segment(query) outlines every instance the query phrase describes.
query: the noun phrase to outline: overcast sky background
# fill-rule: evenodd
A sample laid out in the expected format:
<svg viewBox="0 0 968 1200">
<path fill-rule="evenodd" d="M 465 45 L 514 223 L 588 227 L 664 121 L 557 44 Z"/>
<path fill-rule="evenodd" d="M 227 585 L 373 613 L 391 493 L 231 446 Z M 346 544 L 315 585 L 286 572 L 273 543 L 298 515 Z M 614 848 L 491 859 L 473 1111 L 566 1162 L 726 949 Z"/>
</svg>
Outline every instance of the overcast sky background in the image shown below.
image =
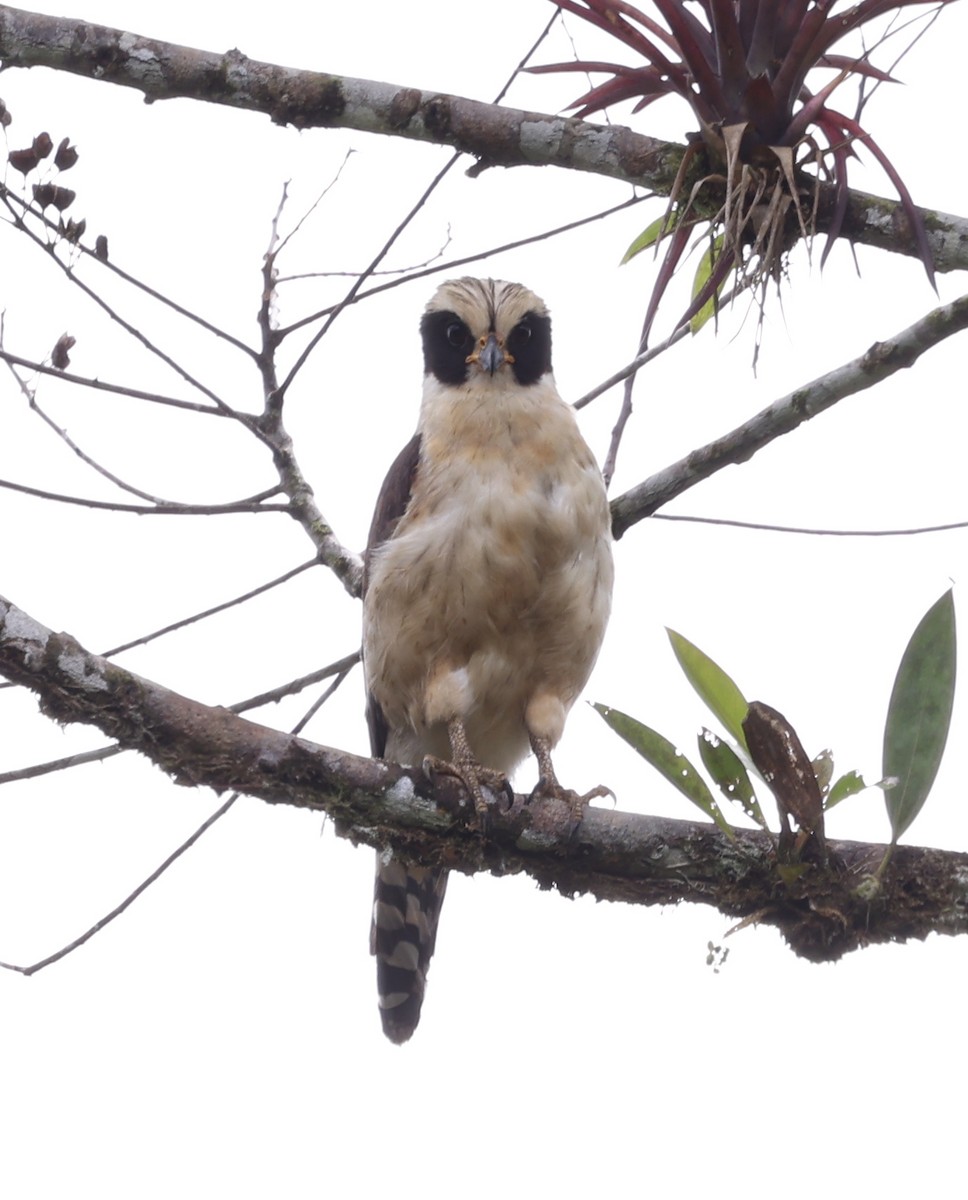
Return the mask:
<svg viewBox="0 0 968 1200">
<path fill-rule="evenodd" d="M 738 932 L 719 973 L 706 964 L 707 942 L 721 944 L 731 922 L 710 908 L 646 910 L 562 899 L 521 878 L 452 880 L 419 1033 L 401 1050 L 381 1038 L 367 944 L 373 855 L 336 839 L 317 814 L 244 800 L 126 914 L 79 951 L 31 979 L 0 971 L 3 1176 L 10 1197 L 417 1196 L 623 1193 L 733 1196 L 937 1192 L 963 1179 L 964 979 L 964 945 L 951 940 L 870 949 L 832 967 L 798 962 L 771 929 Z M 13 149 L 44 129 L 79 146 L 73 214 L 109 237 L 112 261 L 251 344 L 272 218 L 290 181 L 281 227 L 288 230 L 349 161 L 279 263 L 283 275 L 316 275 L 280 287 L 282 324 L 337 300 L 353 279 L 317 275 L 363 268 L 451 152 L 352 132 L 278 129 L 264 117 L 181 100 L 144 106 L 138 93 L 38 69 L 0 76 Z M 586 697 L 632 712 L 689 751 L 708 716 L 677 670 L 662 627 L 674 626 L 728 668 L 744 692 L 784 711 L 811 753 L 832 746 L 838 767 L 878 778 L 886 701 L 904 645 L 927 606 L 963 574 L 968 531 L 899 539 L 815 538 L 650 520 L 619 542 L 614 620 Z M 304 534 L 285 516 L 168 518 L 93 513 L 0 490 L 1 593 L 42 621 L 98 652 L 252 588 L 312 556 Z M 879 388 L 857 396 L 674 502 L 669 512 L 815 527 L 884 529 L 964 520 L 964 340 L 955 338 Z M 799 246 L 781 304 L 769 303 L 757 373 L 751 370 L 754 322 L 744 308 L 657 359 L 642 375 L 612 492 L 617 494 L 785 394 L 912 323 L 937 303 L 918 263 L 861 247 L 838 246 L 822 273 Z M 254 58 L 491 100 L 551 15 L 544 0 L 303 5 L 287 0 L 265 7 L 65 0 L 47 10 L 218 52 L 235 46 Z M 126 756 L 0 791 L 0 960 L 31 963 L 60 947 L 113 907 L 219 804 L 213 794 L 174 787 L 151 765 Z M 385 467 L 414 429 L 420 392 L 419 313 L 443 272 L 347 309 L 290 392 L 286 420 L 320 506 L 344 543 L 361 549 Z M 359 645 L 359 605 L 321 568 L 247 605 L 121 656 L 122 665 L 207 703 L 232 703 L 337 659 Z M 557 239 L 495 257 L 469 271 L 523 281 L 546 299 L 554 318 L 556 379 L 572 401 L 631 357 L 655 268 L 647 255 L 620 269 L 622 251 L 662 207 L 656 200 Z M 264 452 L 230 423 L 42 380 L 37 398 L 91 456 L 144 490 L 184 502 L 219 502 L 254 494 L 275 479 Z M 458 258 L 606 208 L 631 194 L 620 183 L 545 168 L 465 174 L 460 163 L 391 253 L 388 266 Z M 965 213 L 964 172 L 952 148 L 968 16 L 955 4 L 898 69 L 907 86 L 882 87 L 865 115 L 920 204 Z M 65 329 L 77 338 L 71 370 L 155 392 L 191 393 L 59 279 L 45 255 L 2 228 L 4 347 L 42 360 Z M 624 809 L 688 818 L 694 812 L 580 703 L 556 759 L 563 781 L 581 790 L 607 782 Z M 76 459 L 32 413 L 8 373 L 0 374 L 0 478 L 65 493 L 126 500 Z M 127 315 L 229 402 L 253 413 L 261 404 L 258 376 L 244 356 L 88 271 Z M 0 771 L 104 744 L 97 731 L 49 725 L 28 695 L 0 691 Z M 962 771 L 966 705 L 959 695 L 948 752 L 931 801 L 905 840 L 959 850 L 968 844 Z M 306 730 L 317 741 L 366 753 L 359 671 Z M 832 813 L 829 834 L 884 842 L 890 836 L 881 794 L 872 789 Z M 518 79 L 506 103 L 555 112 L 582 90 L 580 77 Z M 581 413 L 584 434 L 602 459 L 620 399 L 613 391 Z M 682 140 L 689 121 L 670 102 L 635 119 L 641 132 Z M 620 57 L 574 18 L 566 24 L 583 57 Z M 289 729 L 310 703 L 306 695 L 252 716 Z M 853 186 L 891 195 L 883 175 L 854 164 Z M 536 61 L 570 58 L 570 40 L 557 28 Z M 684 304 L 672 299 L 655 331 L 664 337 Z M 939 277 L 941 299 L 959 296 L 964 279 Z M 532 787 L 533 762 L 516 779 Z"/>
</svg>

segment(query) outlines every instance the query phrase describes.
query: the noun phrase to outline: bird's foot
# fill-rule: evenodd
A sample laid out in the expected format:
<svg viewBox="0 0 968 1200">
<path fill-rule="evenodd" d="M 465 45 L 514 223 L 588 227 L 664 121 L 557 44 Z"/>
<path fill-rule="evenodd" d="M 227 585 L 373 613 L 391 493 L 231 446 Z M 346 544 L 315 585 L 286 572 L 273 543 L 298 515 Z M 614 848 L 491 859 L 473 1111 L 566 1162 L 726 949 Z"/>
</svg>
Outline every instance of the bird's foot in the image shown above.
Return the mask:
<svg viewBox="0 0 968 1200">
<path fill-rule="evenodd" d="M 530 795 L 529 802 L 538 799 L 555 799 L 563 802 L 569 807 L 570 823 L 569 837 L 574 838 L 584 819 L 585 811 L 593 799 L 610 796 L 615 800 L 615 793 L 607 786 L 599 785 L 582 794 L 562 786 L 556 779 L 548 780 L 541 777 Z"/>
<path fill-rule="evenodd" d="M 549 743 L 543 739 L 532 737 L 532 747 L 539 762 L 539 779 L 529 798 L 532 801 L 536 799 L 555 799 L 563 802 L 568 806 L 570 815 L 570 837 L 574 838 L 583 821 L 586 808 L 593 799 L 610 796 L 615 800 L 615 793 L 607 786 L 599 785 L 582 794 L 564 787 L 558 780 L 552 764 Z"/>
<path fill-rule="evenodd" d="M 462 722 L 455 720 L 449 724 L 448 731 L 451 748 L 451 759 L 446 760 L 431 756 L 425 756 L 422 766 L 425 774 L 432 778 L 433 774 L 446 774 L 459 779 L 472 799 L 481 832 L 487 834 L 490 830 L 490 803 L 486 795 L 485 790 L 498 797 L 503 795 L 507 798 L 509 812 L 514 802 L 514 792 L 505 773 L 482 765 L 473 755 L 468 744 Z"/>
<path fill-rule="evenodd" d="M 513 803 L 514 796 L 506 774 L 482 766 L 474 760 L 458 762 L 427 755 L 422 762 L 422 769 L 429 779 L 438 774 L 447 775 L 459 779 L 474 802 L 475 811 L 480 815 L 485 814 L 489 809 L 489 803 L 485 793 L 485 788 L 497 796 L 506 795 L 509 804 Z"/>
</svg>

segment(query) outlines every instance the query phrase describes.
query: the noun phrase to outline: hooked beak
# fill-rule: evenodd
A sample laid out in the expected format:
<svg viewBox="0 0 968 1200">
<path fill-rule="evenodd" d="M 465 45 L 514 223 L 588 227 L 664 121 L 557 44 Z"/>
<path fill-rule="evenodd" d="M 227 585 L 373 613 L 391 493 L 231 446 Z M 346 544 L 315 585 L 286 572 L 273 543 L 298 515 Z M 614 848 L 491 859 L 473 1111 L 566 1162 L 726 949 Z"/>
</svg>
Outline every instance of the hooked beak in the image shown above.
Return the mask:
<svg viewBox="0 0 968 1200">
<path fill-rule="evenodd" d="M 468 362 L 476 362 L 482 370 L 486 370 L 491 376 L 506 362 L 513 362 L 513 358 L 508 354 L 493 332 L 490 332 L 473 354 L 468 357 Z"/>
</svg>

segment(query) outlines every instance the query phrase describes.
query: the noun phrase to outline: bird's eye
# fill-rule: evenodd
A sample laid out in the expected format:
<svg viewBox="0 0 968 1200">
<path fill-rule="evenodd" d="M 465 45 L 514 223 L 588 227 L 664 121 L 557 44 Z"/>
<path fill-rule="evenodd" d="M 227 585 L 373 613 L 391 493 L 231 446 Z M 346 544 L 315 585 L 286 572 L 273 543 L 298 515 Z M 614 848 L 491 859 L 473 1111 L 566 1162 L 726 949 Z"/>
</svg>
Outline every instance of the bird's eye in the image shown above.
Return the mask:
<svg viewBox="0 0 968 1200">
<path fill-rule="evenodd" d="M 516 327 L 514 331 L 516 340 L 520 343 L 526 343 L 531 339 L 533 330 L 528 322 L 521 322 Z"/>
<path fill-rule="evenodd" d="M 453 322 L 446 327 L 445 335 L 450 345 L 456 347 L 460 347 L 465 344 L 467 335 L 465 326 L 459 322 Z"/>
</svg>

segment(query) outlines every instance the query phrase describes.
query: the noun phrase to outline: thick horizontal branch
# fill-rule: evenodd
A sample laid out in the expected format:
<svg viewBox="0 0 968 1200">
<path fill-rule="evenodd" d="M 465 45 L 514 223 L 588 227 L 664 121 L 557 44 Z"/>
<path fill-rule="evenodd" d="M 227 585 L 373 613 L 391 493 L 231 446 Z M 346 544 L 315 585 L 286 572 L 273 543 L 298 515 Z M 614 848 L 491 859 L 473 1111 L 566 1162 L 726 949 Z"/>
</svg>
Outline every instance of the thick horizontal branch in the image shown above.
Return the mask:
<svg viewBox="0 0 968 1200">
<path fill-rule="evenodd" d="M 299 127 L 346 128 L 446 145 L 475 156 L 484 166 L 551 165 L 604 175 L 669 195 L 685 148 L 646 137 L 621 126 L 600 126 L 576 119 L 512 109 L 412 87 L 282 67 L 249 59 L 237 50 L 220 54 L 188 48 L 81 21 L 38 14 L 0 5 L 0 55 L 5 67 L 39 65 L 138 89 L 150 100 L 188 98 L 262 112 L 278 123 Z M 920 255 L 903 211 L 898 203 L 852 191 L 842 233 L 851 240 L 914 256 Z M 922 211 L 937 270 L 944 271 L 968 267 L 968 219 L 926 210 Z M 835 205 L 831 190 L 825 189 L 818 217 L 820 231 L 829 226 Z"/>
<path fill-rule="evenodd" d="M 340 835 L 425 863 L 468 872 L 529 873 L 542 887 L 647 905 L 691 901 L 711 905 L 733 917 L 777 926 L 797 953 L 814 960 L 831 960 L 865 944 L 926 936 L 928 932 L 968 933 L 968 855 L 911 847 L 898 848 L 879 884 L 873 879 L 886 847 L 844 842 L 830 843 L 830 865 L 780 874 L 769 834 L 740 831 L 731 840 L 713 826 L 592 808 L 573 837 L 567 805 L 554 801 L 528 804 L 519 796 L 508 814 L 494 809 L 487 837 L 477 832 L 458 783 L 446 778 L 432 786 L 419 771 L 323 747 L 186 698 L 87 652 L 65 633 L 54 633 L 0 598 L 0 673 L 38 693 L 43 711 L 56 721 L 92 724 L 125 747 L 142 752 L 180 784 L 243 792 L 272 803 L 286 803 L 327 811 Z"/>
<path fill-rule="evenodd" d="M 910 367 L 924 352 L 968 326 L 968 296 L 964 296 L 929 313 L 913 325 L 887 340 L 873 344 L 863 355 L 779 399 L 730 432 L 694 451 L 612 501 L 613 531 L 616 538 L 680 494 L 726 466 L 745 462 L 764 446 L 851 395 L 871 387 L 903 368 Z"/>
</svg>

